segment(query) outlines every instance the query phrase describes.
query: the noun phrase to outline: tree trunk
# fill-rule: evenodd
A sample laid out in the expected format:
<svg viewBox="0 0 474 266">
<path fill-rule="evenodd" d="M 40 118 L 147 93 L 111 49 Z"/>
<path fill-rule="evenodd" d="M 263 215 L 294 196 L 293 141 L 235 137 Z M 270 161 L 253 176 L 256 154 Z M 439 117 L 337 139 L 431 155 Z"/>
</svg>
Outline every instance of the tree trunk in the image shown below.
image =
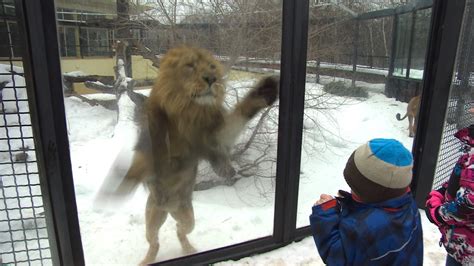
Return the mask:
<svg viewBox="0 0 474 266">
<path fill-rule="evenodd" d="M 116 4 L 117 6 L 117 22 L 118 20 L 117 27 L 116 36 L 117 40 L 121 41 L 126 43 L 125 49 L 123 52 L 125 66 L 124 70 L 127 77 L 132 77 L 132 68 L 131 51 L 128 42 L 132 40 L 132 37 L 130 27 L 130 18 L 129 14 L 130 10 L 130 5 L 129 0 L 117 0 Z"/>
</svg>

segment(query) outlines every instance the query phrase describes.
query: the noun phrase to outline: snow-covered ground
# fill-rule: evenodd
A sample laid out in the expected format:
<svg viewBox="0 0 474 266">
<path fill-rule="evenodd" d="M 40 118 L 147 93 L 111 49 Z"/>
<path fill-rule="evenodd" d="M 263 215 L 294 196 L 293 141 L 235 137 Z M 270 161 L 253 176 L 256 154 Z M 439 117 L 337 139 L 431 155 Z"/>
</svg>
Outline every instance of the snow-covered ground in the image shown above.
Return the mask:
<svg viewBox="0 0 474 266">
<path fill-rule="evenodd" d="M 114 129 L 117 119 L 116 113 L 98 106 L 93 107 L 75 98 L 65 98 L 70 143 L 82 238 L 87 265 L 137 264 L 148 250 L 145 238 L 144 210 L 147 193 L 142 187 L 122 206 L 111 209 L 97 209 L 94 204 L 94 196 L 118 153 L 131 148 L 135 139 L 136 129 L 132 121 L 122 120 L 118 129 Z M 358 99 L 341 97 L 324 94 L 320 85 L 307 83 L 306 113 L 304 123 L 304 136 L 297 222 L 298 227 L 307 225 L 311 206 L 321 193 L 335 194 L 338 189 L 348 189 L 342 176 L 342 171 L 351 152 L 358 146 L 369 139 L 377 137 L 396 138 L 410 149 L 413 141 L 408 136 L 407 121 L 397 121 L 394 114 L 406 112 L 406 104 L 386 97 L 381 93 L 384 84 L 371 85 L 368 99 Z M 267 177 L 275 175 L 275 164 L 260 170 L 267 174 L 240 179 L 232 186 L 220 186 L 194 193 L 195 229 L 189 236 L 190 240 L 200 252 L 270 235 L 273 230 L 274 179 Z M 278 250 L 232 262 L 222 262 L 221 265 L 322 265 L 311 238 L 307 238 L 302 241 Z M 175 234 L 175 222 L 169 217 L 159 233 L 161 246 L 157 259 L 161 261 L 183 255 Z M 446 253 L 438 245 L 439 235 L 435 227 L 424 221 L 425 251 L 425 265 L 442 265 Z M 265 140 L 276 145 L 276 134 L 269 129 L 275 129 L 276 113 L 272 113 L 267 122 L 267 135 Z M 242 94 L 254 80 L 229 82 L 230 92 Z M 268 157 L 274 160 L 276 155 L 274 148 Z M 250 132 L 245 132 L 240 141 L 244 142 Z M 101 95 L 89 95 L 94 98 L 108 97 Z M 249 152 L 248 157 L 256 156 L 253 152 Z"/>
</svg>

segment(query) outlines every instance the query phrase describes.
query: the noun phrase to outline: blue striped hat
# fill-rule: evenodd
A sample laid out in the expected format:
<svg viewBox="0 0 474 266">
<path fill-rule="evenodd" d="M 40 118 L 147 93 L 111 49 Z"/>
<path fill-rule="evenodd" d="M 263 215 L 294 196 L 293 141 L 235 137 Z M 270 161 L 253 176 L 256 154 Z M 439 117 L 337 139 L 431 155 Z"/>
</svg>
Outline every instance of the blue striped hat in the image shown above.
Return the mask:
<svg viewBox="0 0 474 266">
<path fill-rule="evenodd" d="M 363 201 L 369 203 L 380 202 L 403 195 L 406 191 L 412 180 L 412 171 L 413 161 L 411 152 L 406 149 L 403 144 L 394 139 L 372 139 L 367 143 L 362 145 L 353 152 L 348 161 L 344 170 L 344 176 L 346 181 L 356 195 Z"/>
</svg>

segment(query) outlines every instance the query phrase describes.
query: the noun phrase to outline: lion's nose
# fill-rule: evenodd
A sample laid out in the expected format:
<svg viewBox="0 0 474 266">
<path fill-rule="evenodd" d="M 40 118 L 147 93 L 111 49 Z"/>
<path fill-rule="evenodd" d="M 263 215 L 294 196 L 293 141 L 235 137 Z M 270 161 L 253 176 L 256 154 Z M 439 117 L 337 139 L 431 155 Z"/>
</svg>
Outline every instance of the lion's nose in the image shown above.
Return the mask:
<svg viewBox="0 0 474 266">
<path fill-rule="evenodd" d="M 204 76 L 202 77 L 209 85 L 209 86 L 213 84 L 216 80 L 216 77 L 212 76 Z"/>
</svg>

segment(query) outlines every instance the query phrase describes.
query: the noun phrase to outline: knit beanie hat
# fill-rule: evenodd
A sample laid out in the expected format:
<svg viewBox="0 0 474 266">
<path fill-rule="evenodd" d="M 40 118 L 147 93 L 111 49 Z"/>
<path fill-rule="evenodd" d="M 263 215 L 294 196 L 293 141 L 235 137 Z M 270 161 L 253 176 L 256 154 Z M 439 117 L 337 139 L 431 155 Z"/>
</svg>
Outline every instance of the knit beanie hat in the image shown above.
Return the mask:
<svg viewBox="0 0 474 266">
<path fill-rule="evenodd" d="M 403 195 L 406 191 L 412 180 L 412 154 L 399 141 L 392 139 L 372 139 L 367 143 L 362 145 L 354 151 L 347 162 L 343 175 L 347 183 L 355 194 L 365 203 L 373 203 L 380 202 Z"/>
</svg>

